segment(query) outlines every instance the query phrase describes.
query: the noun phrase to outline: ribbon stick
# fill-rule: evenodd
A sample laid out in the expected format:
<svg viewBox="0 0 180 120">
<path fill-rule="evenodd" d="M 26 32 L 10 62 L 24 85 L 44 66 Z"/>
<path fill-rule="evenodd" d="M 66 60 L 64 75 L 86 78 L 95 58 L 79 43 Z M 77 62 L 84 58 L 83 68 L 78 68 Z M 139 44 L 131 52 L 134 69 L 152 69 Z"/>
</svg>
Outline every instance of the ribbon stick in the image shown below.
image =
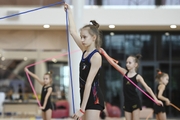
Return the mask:
<svg viewBox="0 0 180 120">
<path fill-rule="evenodd" d="M 26 75 L 28 79 L 32 90 L 36 98 L 37 102 L 40 108 L 42 105 L 41 105 L 35 90 L 31 81 L 30 78 L 29 74 L 26 72 Z"/>
<path fill-rule="evenodd" d="M 29 10 L 15 14 L 10 15 L 8 16 L 0 17 L 0 20 L 12 17 L 22 15 L 20 14 L 24 14 L 32 12 L 43 9 L 45 8 L 54 6 L 60 4 L 64 3 L 64 1 L 60 1 L 62 2 L 59 2 L 45 6 L 44 6 L 37 8 Z M 32 83 L 28 73 L 26 71 L 26 75 L 29 81 L 31 87 L 35 96 L 39 106 L 41 106 L 40 102 L 39 101 L 35 90 Z M 51 58 L 49 58 L 47 59 L 36 63 L 26 66 L 28 68 L 37 64 L 41 64 L 39 63 L 43 62 L 53 59 Z M 53 58 L 57 58 L 58 57 L 53 57 Z M 66 52 L 65 56 L 67 54 Z M 65 55 L 60 55 L 63 56 Z"/>
<path fill-rule="evenodd" d="M 170 105 L 179 111 L 180 111 L 180 108 L 179 108 L 173 104 L 171 102 Z M 146 119 L 147 120 L 149 120 L 149 117 L 154 113 L 152 112 L 150 113 L 149 114 Z"/>
<path fill-rule="evenodd" d="M 27 67 L 27 68 L 43 63 L 41 62 L 45 62 L 53 59 L 53 58 L 57 58 L 62 57 L 68 55 L 68 53 L 63 53 L 65 54 L 61 54 L 53 57 L 48 58 L 44 60 L 42 60 L 38 62 L 31 64 L 25 67 Z M 35 96 L 36 100 L 37 101 L 39 106 L 41 107 L 41 105 L 35 90 L 35 88 L 34 88 L 31 80 L 28 73 L 26 71 L 26 75 L 30 84 L 32 90 Z M 76 50 L 71 52 L 69 53 L 71 54 L 79 51 L 81 50 Z"/>
<path fill-rule="evenodd" d="M 16 16 L 20 16 L 19 15 L 28 13 L 36 11 L 42 9 L 49 7 L 50 7 L 60 4 L 64 3 L 64 0 L 63 1 L 52 4 L 45 6 L 44 6 L 37 8 L 29 10 L 15 14 L 10 15 L 8 16 L 0 17 L 0 20 Z M 72 78 L 71 65 L 71 63 L 70 53 L 72 52 L 70 52 L 69 39 L 68 24 L 67 11 L 66 12 L 66 26 L 67 32 L 68 48 L 68 53 L 65 54 L 60 56 L 63 56 L 68 54 L 69 56 L 68 55 L 69 60 L 70 64 L 69 62 L 70 68 L 71 84 L 71 88 L 72 86 L 73 87 Z M 29 81 L 31 87 L 35 96 L 39 106 L 41 106 L 41 105 L 38 98 L 35 90 L 32 83 L 28 73 L 26 71 L 26 75 Z M 49 58 L 44 60 L 28 65 L 29 66 L 25 66 L 28 68 L 34 66 L 43 62 L 45 62 L 52 59 L 52 58 Z M 74 99 L 73 90 L 73 88 L 72 87 L 72 95 L 73 99 Z M 74 103 L 74 100 L 73 101 L 73 109 L 75 113 Z M 54 57 L 53 58 L 58 58 L 56 57 L 58 56 Z"/>
<path fill-rule="evenodd" d="M 155 103 L 157 104 L 157 102 L 150 96 L 146 93 L 137 85 L 131 80 L 121 71 L 119 66 L 115 63 L 111 57 L 110 57 L 101 47 L 100 52 L 108 61 L 114 68 L 118 71 L 130 82 L 144 94 Z"/>
<path fill-rule="evenodd" d="M 180 108 L 179 108 L 173 104 L 171 102 L 170 105 L 179 111 L 180 111 Z"/>
<path fill-rule="evenodd" d="M 47 61 L 51 60 L 55 58 L 58 58 L 68 55 L 68 52 L 62 54 L 60 54 L 56 56 L 51 57 L 37 62 L 29 65 L 25 67 L 29 67 L 28 68 L 32 66 L 34 66 L 38 64 L 40 64 Z M 79 49 L 77 50 L 71 51 L 70 54 L 77 53 L 75 52 L 81 51 Z"/>
<path fill-rule="evenodd" d="M 35 11 L 39 10 L 50 7 L 60 4 L 64 3 L 64 1 L 60 1 L 62 2 L 57 2 L 53 4 L 50 4 L 46 6 L 44 6 L 37 8 L 29 10 L 15 14 L 10 15 L 2 17 L 0 17 L 0 20 L 12 17 L 18 16 L 22 14 L 24 14 Z"/>
<path fill-rule="evenodd" d="M 75 109 L 74 96 L 74 90 L 73 86 L 72 73 L 71 59 L 70 52 L 70 44 L 69 35 L 68 22 L 68 13 L 66 9 L 66 31 L 68 46 L 68 51 L 69 55 L 68 53 L 69 62 L 70 74 L 70 79 L 71 83 L 70 81 L 71 85 L 72 99 L 73 109 L 73 113 L 75 113 Z"/>
</svg>

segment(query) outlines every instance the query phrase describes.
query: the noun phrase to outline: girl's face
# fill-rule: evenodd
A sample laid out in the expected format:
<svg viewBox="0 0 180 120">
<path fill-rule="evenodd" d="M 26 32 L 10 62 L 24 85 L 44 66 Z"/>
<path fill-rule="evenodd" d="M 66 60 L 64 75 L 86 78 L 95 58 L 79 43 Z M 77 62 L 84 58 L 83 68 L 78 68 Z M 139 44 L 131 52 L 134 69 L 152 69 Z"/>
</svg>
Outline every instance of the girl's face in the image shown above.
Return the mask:
<svg viewBox="0 0 180 120">
<path fill-rule="evenodd" d="M 83 29 L 82 29 L 80 34 L 81 38 L 82 44 L 86 47 L 90 46 L 93 42 L 94 44 L 95 38 L 94 40 L 95 37 L 89 34 L 89 31 L 85 28 Z"/>
<path fill-rule="evenodd" d="M 51 80 L 49 76 L 50 75 L 44 75 L 44 79 L 43 77 L 44 81 L 45 86 L 46 85 L 50 84 Z"/>
<path fill-rule="evenodd" d="M 167 75 L 163 75 L 165 76 L 161 77 L 161 82 L 162 80 L 163 84 L 167 85 L 169 81 L 169 76 Z"/>
<path fill-rule="evenodd" d="M 132 57 L 128 57 L 126 61 L 126 66 L 128 70 L 131 70 L 136 68 L 137 66 L 137 64 L 134 59 L 136 59 Z"/>
</svg>

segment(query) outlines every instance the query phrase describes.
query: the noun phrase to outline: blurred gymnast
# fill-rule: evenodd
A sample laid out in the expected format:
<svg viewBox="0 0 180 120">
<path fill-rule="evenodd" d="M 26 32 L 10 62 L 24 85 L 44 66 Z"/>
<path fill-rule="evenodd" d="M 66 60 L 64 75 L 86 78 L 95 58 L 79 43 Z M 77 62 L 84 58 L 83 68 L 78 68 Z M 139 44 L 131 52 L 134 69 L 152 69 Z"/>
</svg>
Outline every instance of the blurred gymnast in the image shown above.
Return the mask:
<svg viewBox="0 0 180 120">
<path fill-rule="evenodd" d="M 133 82 L 137 85 L 138 82 L 141 83 L 148 93 L 151 95 L 158 105 L 163 105 L 163 103 L 159 100 L 156 97 L 149 86 L 147 85 L 141 75 L 136 72 L 138 68 L 140 57 L 141 59 L 141 55 L 139 54 L 135 56 L 131 55 L 127 58 L 126 63 L 126 68 L 127 69 L 123 68 L 116 63 L 115 63 L 113 59 L 110 58 L 107 54 L 104 49 L 101 48 L 100 51 L 100 53 L 104 55 L 109 63 L 116 69 L 124 75 L 128 77 Z M 124 100 L 124 104 L 123 108 L 125 112 L 125 116 L 126 120 L 139 120 L 140 116 L 140 110 L 142 109 L 140 99 L 136 90 L 136 86 L 135 86 L 130 82 L 128 81 L 126 77 L 123 77 L 123 90 Z"/>
<path fill-rule="evenodd" d="M 41 105 L 43 105 L 39 108 L 42 109 L 42 116 L 43 120 L 51 120 L 52 112 L 52 105 L 51 101 L 52 85 L 51 87 L 52 79 L 52 71 L 50 71 L 44 74 L 43 80 L 41 79 L 36 75 L 30 71 L 26 68 L 25 67 L 25 71 L 30 75 L 42 85 L 41 98 Z"/>
<path fill-rule="evenodd" d="M 165 102 L 166 105 L 170 105 L 170 101 L 167 97 L 163 96 L 165 95 L 163 94 L 167 84 L 168 84 L 169 80 L 169 77 L 167 73 L 161 72 L 158 68 L 157 72 L 156 79 L 158 82 L 157 89 L 156 87 L 157 93 L 157 98 L 162 101 Z M 156 115 L 156 120 L 166 120 L 166 114 L 165 107 L 163 106 L 157 106 L 155 103 L 154 108 L 154 112 Z"/>
</svg>

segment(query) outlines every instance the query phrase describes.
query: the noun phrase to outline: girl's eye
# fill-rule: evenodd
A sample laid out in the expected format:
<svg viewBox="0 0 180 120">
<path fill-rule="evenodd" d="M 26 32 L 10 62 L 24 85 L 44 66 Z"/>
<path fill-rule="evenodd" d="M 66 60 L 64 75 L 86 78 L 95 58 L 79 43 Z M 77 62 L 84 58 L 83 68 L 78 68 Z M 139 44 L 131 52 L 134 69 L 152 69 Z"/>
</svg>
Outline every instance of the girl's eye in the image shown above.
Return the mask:
<svg viewBox="0 0 180 120">
<path fill-rule="evenodd" d="M 80 36 L 82 40 L 83 37 L 85 40 L 86 36 Z"/>
</svg>

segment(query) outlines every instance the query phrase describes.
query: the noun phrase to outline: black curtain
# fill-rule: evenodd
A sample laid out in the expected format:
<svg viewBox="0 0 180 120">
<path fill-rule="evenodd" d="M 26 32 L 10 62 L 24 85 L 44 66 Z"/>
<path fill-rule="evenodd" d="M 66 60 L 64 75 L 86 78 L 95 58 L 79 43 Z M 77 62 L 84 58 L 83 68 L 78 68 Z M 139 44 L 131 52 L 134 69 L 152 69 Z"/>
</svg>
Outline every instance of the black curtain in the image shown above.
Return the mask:
<svg viewBox="0 0 180 120">
<path fill-rule="evenodd" d="M 155 5 L 158 6 L 162 5 L 162 0 L 155 0 Z"/>
<path fill-rule="evenodd" d="M 94 1 L 95 5 L 102 5 L 102 0 L 96 0 Z"/>
</svg>

